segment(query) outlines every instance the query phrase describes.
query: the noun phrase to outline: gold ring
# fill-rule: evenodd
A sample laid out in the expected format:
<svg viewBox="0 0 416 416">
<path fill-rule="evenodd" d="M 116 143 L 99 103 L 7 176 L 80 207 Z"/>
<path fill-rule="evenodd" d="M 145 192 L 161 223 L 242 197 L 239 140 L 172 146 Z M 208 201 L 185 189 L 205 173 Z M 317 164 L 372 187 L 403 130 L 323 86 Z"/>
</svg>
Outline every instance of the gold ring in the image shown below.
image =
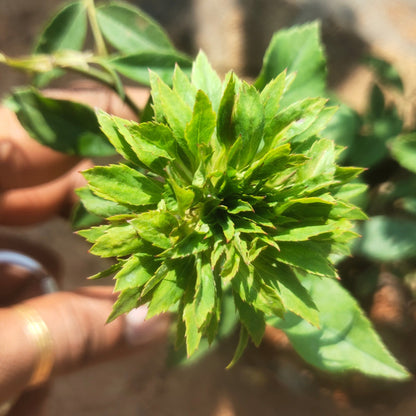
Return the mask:
<svg viewBox="0 0 416 416">
<path fill-rule="evenodd" d="M 28 337 L 36 344 L 38 351 L 38 358 L 37 363 L 33 371 L 27 387 L 33 387 L 38 386 L 46 382 L 49 378 L 54 364 L 53 341 L 49 330 L 45 322 L 37 311 L 33 308 L 24 304 L 19 304 L 14 307 L 24 320 L 26 324 L 24 329 Z"/>
</svg>

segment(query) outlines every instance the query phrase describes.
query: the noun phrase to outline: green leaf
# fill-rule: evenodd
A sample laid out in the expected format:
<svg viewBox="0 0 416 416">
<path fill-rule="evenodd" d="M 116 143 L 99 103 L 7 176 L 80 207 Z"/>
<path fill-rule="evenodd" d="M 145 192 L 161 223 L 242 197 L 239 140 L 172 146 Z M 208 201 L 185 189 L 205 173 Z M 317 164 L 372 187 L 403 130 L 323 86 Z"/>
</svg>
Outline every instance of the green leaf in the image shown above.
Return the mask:
<svg viewBox="0 0 416 416">
<path fill-rule="evenodd" d="M 129 205 L 138 206 L 154 204 L 159 202 L 163 188 L 163 185 L 156 181 L 149 178 L 137 171 L 125 165 L 111 165 L 107 166 L 97 166 L 83 172 L 84 177 L 87 179 L 90 189 L 97 195 L 111 201 Z"/>
<path fill-rule="evenodd" d="M 84 230 L 80 230 L 76 233 L 78 234 L 85 238 L 88 242 L 93 243 L 100 237 L 106 233 L 110 227 L 110 225 L 102 225 L 93 227 Z"/>
<path fill-rule="evenodd" d="M 100 127 L 102 131 L 106 136 L 117 151 L 123 158 L 137 166 L 141 166 L 141 162 L 131 147 L 130 143 L 126 139 L 126 130 L 128 134 L 128 131 L 126 125 L 130 124 L 131 122 L 122 119 L 115 116 L 110 115 L 99 109 L 96 114 Z"/>
<path fill-rule="evenodd" d="M 286 82 L 286 71 L 284 71 L 274 78 L 262 89 L 260 97 L 262 103 L 264 108 L 265 122 L 266 127 L 269 123 L 275 116 L 279 110 L 281 97 L 284 91 L 285 86 Z"/>
<path fill-rule="evenodd" d="M 373 136 L 363 136 L 359 135 L 353 143 L 350 149 L 348 156 L 348 161 L 353 164 L 357 166 L 369 168 L 375 166 L 388 156 L 388 150 L 384 141 L 382 141 Z"/>
<path fill-rule="evenodd" d="M 176 182 L 172 180 L 173 181 L 169 181 L 170 186 L 171 186 L 176 198 L 179 213 L 183 216 L 188 209 L 192 205 L 195 195 L 192 189 L 180 187 Z"/>
<path fill-rule="evenodd" d="M 234 298 L 235 304 L 237 309 L 242 323 L 247 330 L 255 345 L 258 346 L 260 345 L 265 329 L 265 320 L 263 312 L 257 310 L 246 302 L 242 301 L 238 295 L 234 293 Z"/>
<path fill-rule="evenodd" d="M 158 286 L 158 285 L 171 271 L 171 264 L 166 263 L 162 263 L 160 266 L 153 275 L 147 282 L 142 291 L 141 296 L 143 297 L 154 290 L 154 288 Z"/>
<path fill-rule="evenodd" d="M 270 150 L 260 158 L 253 163 L 251 165 L 244 174 L 245 180 L 251 180 L 262 179 L 267 178 L 282 171 L 286 166 L 289 158 L 290 152 L 290 146 L 288 143 L 283 145 L 275 147 Z"/>
<path fill-rule="evenodd" d="M 352 370 L 357 370 L 374 377 L 385 377 L 402 380 L 409 378 L 409 374 L 401 365 L 397 363 L 384 346 L 368 320 L 363 314 L 356 302 L 347 291 L 340 286 L 339 282 L 331 279 L 321 279 L 312 277 L 304 282 L 319 310 L 320 328 L 313 326 L 304 320 L 291 313 L 287 313 L 284 319 L 274 318 L 269 318 L 267 323 L 282 329 L 286 333 L 297 352 L 309 363 L 323 370 L 333 372 L 342 372 Z"/>
<path fill-rule="evenodd" d="M 282 214 L 296 218 L 311 217 L 319 217 L 324 218 L 328 217 L 329 213 L 333 208 L 335 204 L 335 201 L 319 197 L 312 197 L 296 198 L 296 193 L 293 198 L 284 203 L 280 203 L 275 209 L 275 214 L 278 215 L 282 215 Z"/>
<path fill-rule="evenodd" d="M 329 218 L 338 220 L 342 219 L 347 220 L 367 220 L 368 218 L 366 214 L 360 209 L 351 204 L 342 202 L 341 200 L 338 200 L 337 204 L 331 209 L 330 213 Z"/>
<path fill-rule="evenodd" d="M 226 251 L 225 260 L 220 271 L 221 278 L 225 281 L 229 281 L 235 277 L 239 270 L 241 261 L 241 256 L 237 253 L 234 244 L 229 248 L 227 247 Z"/>
<path fill-rule="evenodd" d="M 267 243 L 263 242 L 261 238 L 255 237 L 251 242 L 250 248 L 248 254 L 250 264 L 251 263 L 255 261 L 259 256 L 267 247 Z"/>
<path fill-rule="evenodd" d="M 251 221 L 241 217 L 236 217 L 233 222 L 235 226 L 235 231 L 242 233 L 255 234 L 266 234 L 266 232 L 258 225 L 253 221 Z"/>
<path fill-rule="evenodd" d="M 416 215 L 416 197 L 403 197 L 405 198 L 401 198 L 398 202 L 400 207 L 406 211 L 412 214 Z"/>
<path fill-rule="evenodd" d="M 152 168 L 159 169 L 166 164 L 167 160 L 170 160 L 176 157 L 176 143 L 171 130 L 165 125 L 152 122 L 141 122 L 140 124 L 132 123 L 127 130 L 131 133 L 125 137 L 126 139 L 138 158 L 147 166 Z"/>
<path fill-rule="evenodd" d="M 258 149 L 262 139 L 265 119 L 263 106 L 260 100 L 260 95 L 256 89 L 244 82 L 240 88 L 234 109 L 233 120 L 234 128 L 236 137 L 242 136 L 242 146 L 243 152 L 240 154 L 238 166 L 244 167 L 251 162 Z"/>
<path fill-rule="evenodd" d="M 36 54 L 49 54 L 53 52 L 67 49 L 76 50 L 81 49 L 85 39 L 87 28 L 87 19 L 85 5 L 82 1 L 77 1 L 68 4 L 63 8 L 52 18 L 38 38 L 33 52 Z"/>
<path fill-rule="evenodd" d="M 34 89 L 21 89 L 14 92 L 7 102 L 15 112 L 19 120 L 30 136 L 42 144 L 60 152 L 87 157 L 113 155 L 115 152 L 113 147 L 100 130 L 95 112 L 88 106 L 70 101 L 46 98 Z"/>
<path fill-rule="evenodd" d="M 398 72 L 394 66 L 388 62 L 384 60 L 374 56 L 368 56 L 364 62 L 366 63 L 375 71 L 376 75 L 380 78 L 381 82 L 387 85 L 392 86 L 396 88 L 401 92 L 403 92 L 403 83 L 400 76 Z"/>
<path fill-rule="evenodd" d="M 130 289 L 127 289 L 121 292 L 117 300 L 113 306 L 113 309 L 107 320 L 107 324 L 111 322 L 121 315 L 130 311 L 135 308 L 139 306 L 140 302 L 140 298 L 141 288 L 134 288 Z"/>
<path fill-rule="evenodd" d="M 187 303 L 184 308 L 183 317 L 185 323 L 186 329 L 185 335 L 186 337 L 186 343 L 187 353 L 188 357 L 192 355 L 197 349 L 200 343 L 202 335 L 200 331 L 196 320 L 195 307 L 195 303 Z"/>
<path fill-rule="evenodd" d="M 277 241 L 304 241 L 308 240 L 313 237 L 320 236 L 320 235 L 330 233 L 340 227 L 341 229 L 342 223 L 335 223 L 331 223 L 322 225 L 306 226 L 286 229 L 281 227 L 278 234 L 273 237 Z"/>
<path fill-rule="evenodd" d="M 164 117 L 172 130 L 173 134 L 187 157 L 191 157 L 190 152 L 184 137 L 186 126 L 192 117 L 192 110 L 181 98 L 176 92 L 171 90 L 155 73 L 151 72 L 150 80 L 152 89 L 152 94 L 156 116 L 161 113 Z"/>
<path fill-rule="evenodd" d="M 84 205 L 79 201 L 75 206 L 70 216 L 70 221 L 71 225 L 74 230 L 78 230 L 93 226 L 102 223 L 103 218 L 88 212 Z"/>
<path fill-rule="evenodd" d="M 245 327 L 241 325 L 240 327 L 240 331 L 239 340 L 236 350 L 233 357 L 231 361 L 227 366 L 226 368 L 229 369 L 233 367 L 241 357 L 243 354 L 248 344 L 249 336 L 248 332 Z"/>
<path fill-rule="evenodd" d="M 354 251 L 373 260 L 385 262 L 397 261 L 414 258 L 416 251 L 416 221 L 402 218 L 396 218 L 385 216 L 376 216 L 371 218 L 362 225 L 360 231 L 362 238 L 357 241 Z"/>
<path fill-rule="evenodd" d="M 228 159 L 227 163 L 229 168 L 233 168 L 236 169 L 240 167 L 240 159 L 241 159 L 243 154 L 244 154 L 243 144 L 243 140 L 242 136 L 238 136 L 230 148 L 228 152 L 224 152 L 223 159 L 226 155 Z M 224 182 L 224 186 L 226 186 L 228 182 Z M 244 164 L 242 167 L 245 168 Z M 232 172 L 231 169 L 229 170 Z"/>
<path fill-rule="evenodd" d="M 271 258 L 261 255 L 254 264 L 256 272 L 265 280 L 269 286 L 275 290 L 280 298 L 280 303 L 283 303 L 284 309 L 288 310 L 301 317 L 310 323 L 315 326 L 319 326 L 319 314 L 316 306 L 307 290 L 303 287 L 298 278 L 291 268 L 281 263 L 277 263 Z"/>
<path fill-rule="evenodd" d="M 170 130 L 161 124 L 157 126 L 153 125 L 149 126 L 150 123 L 132 123 L 126 127 L 127 131 L 125 135 L 126 140 L 130 146 L 136 157 L 146 168 L 160 175 L 164 176 L 164 170 L 169 161 L 175 159 L 169 152 L 169 147 L 174 147 L 173 138 Z"/>
<path fill-rule="evenodd" d="M 279 242 L 280 251 L 276 255 L 276 260 L 283 263 L 302 269 L 308 272 L 319 276 L 336 278 L 337 274 L 333 267 L 330 264 L 327 258 L 329 251 L 323 242 L 302 241 L 298 242 Z"/>
<path fill-rule="evenodd" d="M 188 144 L 190 150 L 196 158 L 201 155 L 202 157 L 204 147 L 207 147 L 214 132 L 216 124 L 216 120 L 215 113 L 213 112 L 211 104 L 207 95 L 202 90 L 198 90 L 195 101 L 192 118 L 185 128 L 185 138 Z"/>
<path fill-rule="evenodd" d="M 116 292 L 132 288 L 141 288 L 148 282 L 155 272 L 157 267 L 157 262 L 155 265 L 154 259 L 150 256 L 144 256 L 132 255 L 127 261 L 123 263 L 122 268 L 114 277 L 116 281 L 115 288 Z"/>
<path fill-rule="evenodd" d="M 195 317 L 197 326 L 201 327 L 207 319 L 208 315 L 213 311 L 216 303 L 216 290 L 214 276 L 210 262 L 202 260 L 202 258 L 198 256 L 196 262 L 196 267 L 197 277 L 195 289 Z"/>
<path fill-rule="evenodd" d="M 345 105 L 341 104 L 331 119 L 326 126 L 321 135 L 326 138 L 334 141 L 339 146 L 345 147 L 346 149 L 337 160 L 342 161 L 347 159 L 350 152 L 350 148 L 359 131 L 361 123 L 358 114 Z"/>
<path fill-rule="evenodd" d="M 235 135 L 234 126 L 232 122 L 232 118 L 235 101 L 236 93 L 236 83 L 235 79 L 234 74 L 231 73 L 220 102 L 217 119 L 217 134 L 220 142 L 224 144 L 228 147 L 233 143 L 235 139 Z"/>
<path fill-rule="evenodd" d="M 223 230 L 224 235 L 226 238 L 227 243 L 232 240 L 233 236 L 234 238 L 235 230 L 234 224 L 233 222 L 229 216 L 228 215 L 225 219 L 220 222 L 220 224 Z"/>
<path fill-rule="evenodd" d="M 88 277 L 89 280 L 97 280 L 102 278 L 107 277 L 115 273 L 120 270 L 123 264 L 121 261 L 114 264 L 107 269 Z"/>
<path fill-rule="evenodd" d="M 304 181 L 319 176 L 324 176 L 331 179 L 336 170 L 335 161 L 335 146 L 333 141 L 326 139 L 320 139 L 319 141 L 315 141 L 307 155 L 311 158 L 298 170 L 299 181 Z"/>
<path fill-rule="evenodd" d="M 385 142 L 389 139 L 398 135 L 401 134 L 403 127 L 403 121 L 399 115 L 395 107 L 385 109 L 382 117 L 378 119 L 373 121 L 370 128 L 375 138 L 383 142 Z"/>
<path fill-rule="evenodd" d="M 258 296 L 253 304 L 255 308 L 267 315 L 278 316 L 283 317 L 285 310 L 282 300 L 277 290 L 266 284 L 262 283 L 259 289 Z"/>
<path fill-rule="evenodd" d="M 108 228 L 103 235 L 99 236 L 90 250 L 91 253 L 102 257 L 112 257 L 125 256 L 140 250 L 142 244 L 140 239 L 138 236 L 136 231 L 132 225 L 124 223 L 125 224 L 115 224 Z M 80 233 L 81 235 L 85 235 L 85 233 Z"/>
<path fill-rule="evenodd" d="M 137 215 L 134 219 L 130 221 L 133 226 L 141 237 L 157 247 L 164 249 L 168 249 L 172 246 L 172 242 L 169 237 L 169 235 L 174 227 L 177 226 L 177 221 L 175 217 L 168 212 L 160 211 L 149 211 Z"/>
<path fill-rule="evenodd" d="M 284 95 L 282 99 L 282 104 L 287 105 L 299 100 L 307 97 L 323 95 L 325 93 L 326 77 L 326 64 L 323 49 L 320 40 L 320 28 L 317 22 L 312 23 L 280 31 L 274 35 L 264 57 L 262 70 L 254 85 L 261 91 L 266 85 L 269 82 L 286 69 L 288 74 L 296 73 L 296 77 L 290 88 Z"/>
<path fill-rule="evenodd" d="M 320 98 L 308 98 L 296 102 L 291 105 L 286 107 L 277 113 L 274 118 L 270 121 L 267 129 L 265 129 L 265 146 L 264 151 L 266 151 L 278 144 L 284 144 L 281 142 L 293 142 L 297 135 L 302 138 L 302 134 L 312 125 L 317 118 L 319 114 L 324 108 L 327 100 Z"/>
<path fill-rule="evenodd" d="M 197 89 L 191 82 L 188 76 L 181 69 L 177 64 L 175 67 L 172 83 L 173 85 L 173 90 L 177 93 L 190 108 L 193 108 L 194 106 Z"/>
<path fill-rule="evenodd" d="M 125 55 L 113 58 L 106 62 L 110 65 L 110 66 L 121 74 L 130 79 L 144 85 L 150 85 L 149 74 L 149 69 L 155 72 L 166 84 L 171 84 L 174 70 L 176 64 L 180 65 L 183 69 L 191 68 L 191 60 L 186 56 L 173 50 L 154 50 L 148 51 L 146 50 Z"/>
<path fill-rule="evenodd" d="M 340 199 L 357 205 L 362 208 L 366 206 L 367 201 L 367 197 L 366 193 L 368 190 L 368 186 L 364 183 L 356 182 L 348 183 L 340 187 L 335 194 L 336 197 Z"/>
<path fill-rule="evenodd" d="M 410 133 L 408 134 L 401 135 L 389 141 L 390 150 L 394 159 L 396 159 L 400 164 L 402 166 L 412 172 L 416 174 L 416 133 Z"/>
<path fill-rule="evenodd" d="M 238 296 L 241 300 L 250 304 L 254 304 L 259 294 L 260 288 L 260 281 L 255 278 L 254 274 L 254 270 L 252 266 L 244 263 L 240 263 L 239 268 L 237 272 L 231 281 L 233 290 Z"/>
<path fill-rule="evenodd" d="M 334 178 L 335 179 L 341 183 L 345 184 L 351 181 L 356 180 L 357 177 L 365 171 L 365 169 L 356 167 L 346 167 L 342 166 L 342 167 L 337 166 Z"/>
<path fill-rule="evenodd" d="M 153 106 L 153 100 L 151 96 L 148 97 L 146 104 L 142 110 L 140 120 L 143 124 L 145 122 L 149 122 L 155 120 L 155 116 Z"/>
<path fill-rule="evenodd" d="M 84 43 L 87 32 L 87 15 L 84 1 L 77 1 L 68 4 L 63 8 L 52 18 L 38 38 L 32 54 L 52 54 L 57 51 L 70 50 L 80 51 Z M 54 70 L 47 73 L 35 75 L 34 84 L 41 88 L 48 84 L 52 80 L 63 73 L 59 70 Z"/>
<path fill-rule="evenodd" d="M 191 80 L 193 84 L 199 90 L 204 91 L 207 95 L 212 104 L 214 112 L 217 112 L 221 98 L 222 88 L 222 84 L 220 79 L 217 73 L 213 69 L 204 53 L 200 51 L 197 56 L 194 62 L 192 69 L 192 75 Z"/>
<path fill-rule="evenodd" d="M 156 51 L 174 49 L 168 37 L 160 26 L 140 9 L 123 2 L 113 2 L 108 4 L 102 5 L 97 8 L 97 20 L 103 35 L 110 44 L 119 51 L 125 54 L 129 54 L 145 50 L 149 50 Z"/>
<path fill-rule="evenodd" d="M 379 87 L 375 84 L 372 88 L 370 95 L 369 110 L 369 114 L 370 118 L 375 119 L 381 118 L 383 115 L 385 108 L 385 101 L 383 93 Z"/>
<path fill-rule="evenodd" d="M 233 298 L 229 290 L 223 293 L 220 307 L 221 315 L 215 340 L 210 344 L 206 338 L 202 338 L 197 351 L 192 356 L 187 359 L 186 348 L 184 344 L 183 347 L 171 352 L 171 361 L 173 365 L 189 365 L 197 361 L 215 348 L 225 337 L 229 337 L 235 329 L 238 322 L 238 315 L 235 310 L 235 306 Z"/>
<path fill-rule="evenodd" d="M 172 306 L 176 304 L 183 294 L 184 292 L 183 284 L 184 276 L 182 275 L 176 270 L 170 270 L 163 279 L 157 286 L 152 293 L 151 299 L 149 303 L 147 318 L 148 319 L 158 314 L 168 311 Z"/>
<path fill-rule="evenodd" d="M 238 200 L 234 200 L 229 203 L 228 202 L 227 211 L 230 214 L 238 214 L 242 212 L 254 212 L 254 210 L 251 204 L 246 201 L 239 199 Z"/>
<path fill-rule="evenodd" d="M 209 240 L 205 238 L 207 236 L 203 233 L 199 233 L 194 231 L 189 234 L 178 242 L 172 249 L 168 251 L 169 258 L 180 258 L 190 256 L 207 250 L 210 246 Z"/>
<path fill-rule="evenodd" d="M 323 107 L 320 111 L 318 110 L 310 115 L 305 115 L 305 119 L 293 124 L 288 130 L 287 135 L 292 137 L 291 142 L 297 144 L 294 148 L 295 153 L 303 153 L 310 147 L 310 143 L 317 139 L 319 137 L 323 136 L 327 139 L 325 130 L 339 110 L 339 107 L 334 106 L 330 107 Z M 338 138 L 337 137 L 328 137 L 331 141 Z M 339 148 L 337 152 L 341 152 Z"/>
<path fill-rule="evenodd" d="M 211 265 L 214 270 L 216 266 L 226 249 L 226 247 L 219 238 L 218 238 L 214 244 L 213 249 L 211 252 Z"/>
<path fill-rule="evenodd" d="M 86 187 L 75 190 L 76 194 L 82 199 L 82 203 L 89 212 L 102 218 L 105 218 L 113 216 L 122 214 L 126 214 L 130 212 L 129 208 L 112 201 L 107 200 L 97 196 Z"/>
</svg>

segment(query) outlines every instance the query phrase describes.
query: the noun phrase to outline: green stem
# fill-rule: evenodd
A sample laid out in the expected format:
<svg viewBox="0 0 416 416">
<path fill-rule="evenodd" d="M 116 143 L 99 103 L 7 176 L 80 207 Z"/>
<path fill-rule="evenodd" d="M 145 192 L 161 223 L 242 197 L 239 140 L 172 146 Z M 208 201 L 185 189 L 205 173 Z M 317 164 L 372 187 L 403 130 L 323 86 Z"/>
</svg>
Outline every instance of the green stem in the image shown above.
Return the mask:
<svg viewBox="0 0 416 416">
<path fill-rule="evenodd" d="M 122 100 L 137 116 L 140 120 L 141 110 L 135 103 L 131 97 L 125 92 L 124 96 L 120 96 L 116 86 L 111 76 L 111 75 L 90 66 L 88 69 L 89 70 L 78 67 L 67 67 L 68 70 L 81 74 L 86 77 L 99 82 L 103 84 L 119 95 Z"/>
<path fill-rule="evenodd" d="M 96 10 L 94 0 L 84 0 L 88 15 L 89 21 L 91 28 L 96 48 L 98 56 L 107 56 L 108 54 L 104 40 L 100 29 L 98 23 L 96 14 Z"/>
<path fill-rule="evenodd" d="M 72 61 L 66 57 L 60 57 L 52 55 L 41 55 L 20 59 L 11 59 L 0 53 L 0 64 L 4 63 L 10 67 L 28 72 L 41 72 L 49 71 L 55 68 L 59 68 L 80 74 L 87 78 L 94 80 L 106 86 L 115 92 L 126 105 L 140 118 L 141 114 L 140 109 L 122 87 L 118 85 L 110 70 L 106 70 L 105 66 L 101 64 L 101 67 L 105 70 L 101 70 L 91 65 L 100 65 L 99 60 L 89 56 L 77 56 Z"/>
</svg>

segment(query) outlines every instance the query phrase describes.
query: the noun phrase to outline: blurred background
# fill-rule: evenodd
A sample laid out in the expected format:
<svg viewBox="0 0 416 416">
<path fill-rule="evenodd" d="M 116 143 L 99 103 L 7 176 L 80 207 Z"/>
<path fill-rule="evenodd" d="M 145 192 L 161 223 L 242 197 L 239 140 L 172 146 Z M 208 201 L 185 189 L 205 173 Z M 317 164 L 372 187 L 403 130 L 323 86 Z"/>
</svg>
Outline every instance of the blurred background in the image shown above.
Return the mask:
<svg viewBox="0 0 416 416">
<path fill-rule="evenodd" d="M 166 352 L 163 345 L 144 356 L 127 358 L 92 368 L 57 380 L 53 387 L 48 403 L 49 414 L 63 416 L 76 415 L 101 416 L 120 415 L 203 416 L 294 415 L 375 415 L 410 416 L 416 414 L 416 388 L 414 384 L 396 385 L 369 381 L 359 376 L 333 378 L 317 372 L 300 362 L 281 333 L 271 331 L 259 351 L 252 348 L 232 371 L 223 370 L 233 353 L 235 339 L 229 340 L 210 356 L 189 367 L 171 369 L 165 364 Z M 416 112 L 416 2 L 411 0 L 140 0 L 130 1 L 143 9 L 165 28 L 177 48 L 194 56 L 200 48 L 205 51 L 216 69 L 222 74 L 233 68 L 242 77 L 255 78 L 261 67 L 263 55 L 273 33 L 281 28 L 318 19 L 322 21 L 322 34 L 328 58 L 329 85 L 343 101 L 359 112 L 364 110 L 374 75 L 362 60 L 369 53 L 389 61 L 396 67 L 404 82 L 404 92 L 398 105 L 399 112 L 407 125 L 414 125 Z M 87 254 L 88 246 L 74 234 L 66 221 L 57 218 L 35 227 L 13 228 L 0 227 L 0 233 L 17 235 L 45 245 L 61 254 L 64 272 L 64 287 L 68 289 L 87 284 L 85 278 L 103 268 L 101 260 Z M 55 10 L 64 2 L 60 0 L 0 0 L 0 50 L 11 57 L 29 53 L 36 35 Z M 0 79 L 0 93 L 3 97 L 12 87 L 26 83 L 26 78 L 17 72 L 1 66 Z"/>
</svg>

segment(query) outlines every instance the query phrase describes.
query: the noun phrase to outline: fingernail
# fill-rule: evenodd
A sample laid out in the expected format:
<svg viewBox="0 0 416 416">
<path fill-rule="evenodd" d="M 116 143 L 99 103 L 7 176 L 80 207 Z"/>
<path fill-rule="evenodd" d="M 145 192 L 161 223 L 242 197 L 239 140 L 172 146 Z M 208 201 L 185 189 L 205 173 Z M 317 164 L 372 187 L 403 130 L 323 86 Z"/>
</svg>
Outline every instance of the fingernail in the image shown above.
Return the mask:
<svg viewBox="0 0 416 416">
<path fill-rule="evenodd" d="M 166 320 L 162 318 L 156 317 L 146 320 L 145 320 L 148 310 L 146 306 L 141 306 L 130 311 L 125 317 L 125 338 L 128 343 L 133 346 L 137 346 L 146 344 L 162 335 L 165 331 L 167 326 Z"/>
</svg>

